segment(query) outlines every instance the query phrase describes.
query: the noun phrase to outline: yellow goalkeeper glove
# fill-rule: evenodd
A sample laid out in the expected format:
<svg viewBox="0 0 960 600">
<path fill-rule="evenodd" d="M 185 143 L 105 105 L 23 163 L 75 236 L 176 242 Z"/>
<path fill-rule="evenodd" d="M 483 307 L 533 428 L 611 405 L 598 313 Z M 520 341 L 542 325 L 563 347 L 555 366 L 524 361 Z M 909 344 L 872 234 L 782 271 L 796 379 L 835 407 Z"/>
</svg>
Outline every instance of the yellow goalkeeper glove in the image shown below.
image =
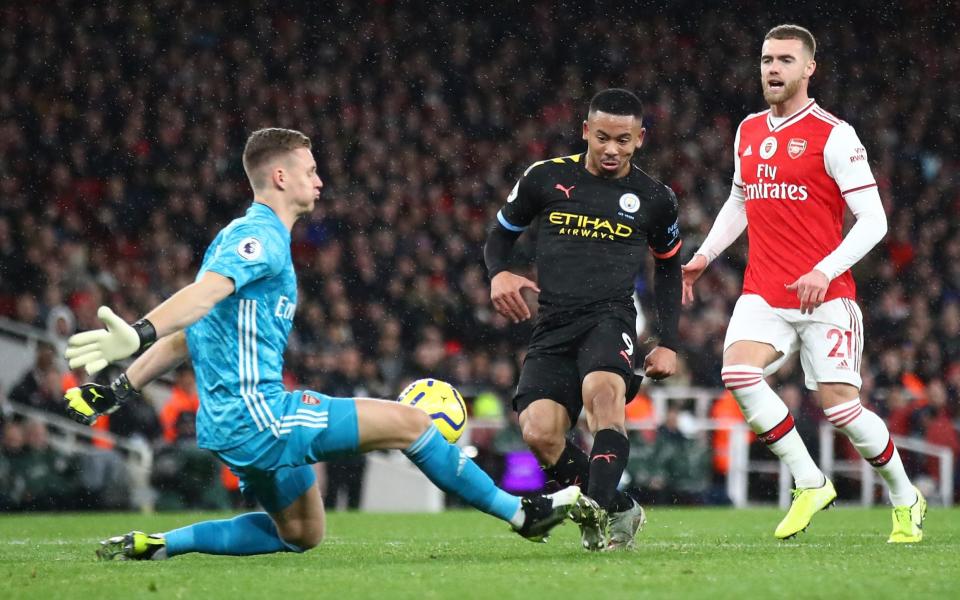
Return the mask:
<svg viewBox="0 0 960 600">
<path fill-rule="evenodd" d="M 139 392 L 132 387 L 124 372 L 108 386 L 90 383 L 77 387 L 70 388 L 64 395 L 64 399 L 67 403 L 66 412 L 70 418 L 82 424 L 93 425 L 101 414 L 112 414 L 131 398 Z"/>
<path fill-rule="evenodd" d="M 107 328 L 78 333 L 70 337 L 65 355 L 71 369 L 84 367 L 91 376 L 103 369 L 111 362 L 124 359 L 149 346 L 156 341 L 156 332 L 154 327 L 147 319 L 142 319 L 131 326 L 113 312 L 109 307 L 101 306 L 97 314 L 99 319 L 104 322 Z"/>
</svg>

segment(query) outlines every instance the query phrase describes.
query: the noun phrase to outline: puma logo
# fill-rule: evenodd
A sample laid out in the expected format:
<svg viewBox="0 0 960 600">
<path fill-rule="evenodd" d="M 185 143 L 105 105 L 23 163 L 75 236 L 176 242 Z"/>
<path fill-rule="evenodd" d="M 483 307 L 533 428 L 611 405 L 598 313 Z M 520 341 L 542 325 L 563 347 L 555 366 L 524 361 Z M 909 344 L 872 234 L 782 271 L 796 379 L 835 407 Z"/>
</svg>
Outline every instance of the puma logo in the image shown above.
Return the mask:
<svg viewBox="0 0 960 600">
<path fill-rule="evenodd" d="M 565 195 L 567 199 L 570 199 L 570 193 L 576 186 L 574 185 L 567 188 L 558 183 L 558 184 L 555 185 L 555 189 L 562 191 Z"/>
<path fill-rule="evenodd" d="M 594 461 L 600 459 L 604 459 L 607 463 L 612 463 L 612 460 L 617 458 L 617 455 L 614 453 L 608 453 L 606 454 L 598 454 L 592 457 L 590 461 Z"/>
</svg>

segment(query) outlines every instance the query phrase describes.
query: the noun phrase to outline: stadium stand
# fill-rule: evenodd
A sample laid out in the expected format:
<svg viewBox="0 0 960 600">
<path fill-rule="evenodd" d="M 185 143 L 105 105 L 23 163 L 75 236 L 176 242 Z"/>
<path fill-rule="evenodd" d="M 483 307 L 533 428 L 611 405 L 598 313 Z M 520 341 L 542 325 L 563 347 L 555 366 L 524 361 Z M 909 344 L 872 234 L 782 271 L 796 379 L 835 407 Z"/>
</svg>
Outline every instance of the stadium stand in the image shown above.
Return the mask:
<svg viewBox="0 0 960 600">
<path fill-rule="evenodd" d="M 57 350 L 70 332 L 97 327 L 96 308 L 106 303 L 131 322 L 192 278 L 211 233 L 242 212 L 251 197 L 238 159 L 248 132 L 267 125 L 298 128 L 312 137 L 325 187 L 318 210 L 292 232 L 302 295 L 287 362 L 289 384 L 323 390 L 352 385 L 358 376 L 369 395 L 395 396 L 405 381 L 426 374 L 448 380 L 473 396 L 507 402 L 528 331 L 493 312 L 481 258 L 485 227 L 529 162 L 580 150 L 579 124 L 593 91 L 610 84 L 630 87 L 644 100 L 648 138 L 637 162 L 677 191 L 687 253 L 701 241 L 729 190 L 733 134 L 740 117 L 762 108 L 755 44 L 772 21 L 690 10 L 691 2 L 678 2 L 653 14 L 605 14 L 602 8 L 563 12 L 548 2 L 490 6 L 485 3 L 342 3 L 329 13 L 308 2 L 239 2 L 224 6 L 186 0 L 147 0 L 127 7 L 67 0 L 55 3 L 6 3 L 0 10 L 0 315 L 46 332 Z M 814 97 L 861 132 L 889 216 L 890 234 L 856 269 L 868 340 L 863 365 L 864 399 L 888 421 L 895 433 L 949 447 L 960 464 L 960 164 L 956 151 L 960 129 L 960 58 L 945 49 L 958 48 L 957 5 L 911 1 L 868 12 L 860 0 L 822 9 L 809 25 L 826 51 L 812 85 Z M 667 384 L 719 389 L 723 333 L 739 288 L 746 247 L 743 239 L 701 280 L 699 302 L 682 316 L 682 371 Z M 57 413 L 57 393 L 85 375 L 68 372 L 44 347 L 30 370 L 3 391 L 7 400 Z M 6 410 L 0 466 L 7 470 L 30 447 L 51 465 L 50 477 L 73 478 L 76 470 L 48 452 L 36 424 L 18 424 Z M 123 436 L 140 435 L 158 450 L 176 443 L 178 419 L 190 402 L 178 397 L 176 410 L 121 426 L 117 418 L 101 425 Z M 795 387 L 797 424 L 815 433 L 821 418 L 795 367 L 779 373 L 776 384 Z M 674 413 L 649 445 L 653 454 L 681 444 Z M 30 502 L 2 497 L 0 503 L 29 507 L 60 506 L 61 498 Z M 725 469 L 725 459 L 705 457 L 688 471 Z M 939 478 L 938 466 L 915 458 L 907 468 Z M 533 245 L 524 243 L 516 256 L 519 267 L 528 268 Z M 749 0 L 739 13 L 765 15 L 764 3 Z M 858 14 L 856 30 L 834 15 L 836 10 Z M 639 280 L 636 291 L 646 306 L 649 281 Z M 350 375 L 339 368 L 355 355 L 360 363 Z M 688 497 L 699 483 L 675 482 Z M 696 450 L 725 448 L 726 437 Z"/>
</svg>

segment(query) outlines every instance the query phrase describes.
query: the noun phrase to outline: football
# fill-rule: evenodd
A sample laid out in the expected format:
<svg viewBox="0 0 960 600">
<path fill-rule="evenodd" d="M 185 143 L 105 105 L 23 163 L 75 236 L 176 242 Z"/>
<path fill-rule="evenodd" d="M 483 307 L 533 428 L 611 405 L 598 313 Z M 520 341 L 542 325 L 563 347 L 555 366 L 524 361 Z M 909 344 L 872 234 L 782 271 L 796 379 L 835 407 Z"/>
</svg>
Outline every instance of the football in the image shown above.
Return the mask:
<svg viewBox="0 0 960 600">
<path fill-rule="evenodd" d="M 467 422 L 467 412 L 465 403 L 460 393 L 452 386 L 446 382 L 435 379 L 426 378 L 414 381 L 398 396 L 398 402 L 419 408 L 429 415 L 441 433 L 450 443 L 454 443 L 461 437 Z"/>
</svg>

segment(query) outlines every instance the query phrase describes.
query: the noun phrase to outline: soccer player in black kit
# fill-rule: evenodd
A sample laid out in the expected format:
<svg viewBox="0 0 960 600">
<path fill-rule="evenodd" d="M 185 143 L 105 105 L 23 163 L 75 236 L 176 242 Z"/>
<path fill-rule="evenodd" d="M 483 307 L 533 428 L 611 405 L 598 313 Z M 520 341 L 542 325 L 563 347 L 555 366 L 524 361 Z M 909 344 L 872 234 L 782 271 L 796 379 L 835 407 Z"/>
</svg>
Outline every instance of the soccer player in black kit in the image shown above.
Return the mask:
<svg viewBox="0 0 960 600">
<path fill-rule="evenodd" d="M 654 286 L 659 325 L 659 343 L 644 359 L 645 376 L 658 380 L 675 373 L 681 285 L 677 199 L 671 190 L 630 162 L 644 140 L 640 99 L 625 89 L 606 89 L 592 99 L 582 133 L 588 147 L 585 153 L 535 162 L 518 181 L 491 226 L 484 252 L 494 308 L 516 323 L 532 316 L 520 292 L 524 287 L 539 293 L 539 309 L 513 403 L 519 415 L 523 437 L 551 479 L 562 485 L 579 484 L 588 496 L 573 514 L 581 529 L 583 545 L 589 550 L 630 548 L 645 520 L 644 511 L 631 496 L 616 489 L 630 454 L 623 416 L 628 388 L 634 396 L 640 381 L 633 369 L 636 311 L 633 301 L 634 285 L 645 251 L 655 256 Z M 518 236 L 536 220 L 539 229 L 536 244 L 537 283 L 508 271 L 510 253 Z M 589 457 L 565 437 L 584 409 L 594 443 Z"/>
</svg>

